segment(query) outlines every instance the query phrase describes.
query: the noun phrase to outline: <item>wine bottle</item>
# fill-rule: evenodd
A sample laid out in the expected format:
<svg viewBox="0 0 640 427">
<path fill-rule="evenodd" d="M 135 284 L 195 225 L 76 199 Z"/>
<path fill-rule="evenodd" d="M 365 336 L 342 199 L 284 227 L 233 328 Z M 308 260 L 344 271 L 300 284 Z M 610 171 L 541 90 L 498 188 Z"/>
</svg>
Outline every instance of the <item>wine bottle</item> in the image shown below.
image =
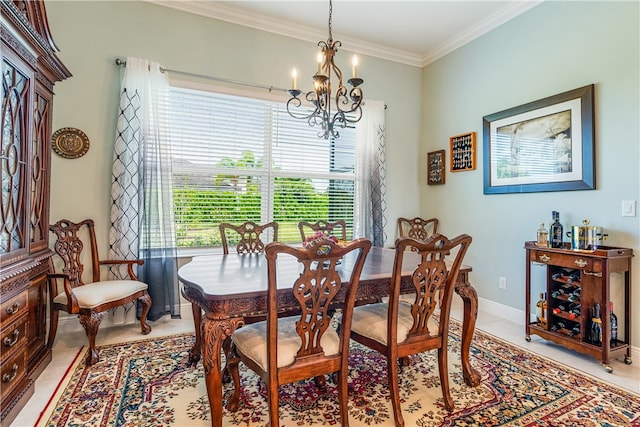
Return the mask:
<svg viewBox="0 0 640 427">
<path fill-rule="evenodd" d="M 568 332 L 568 336 L 573 337 L 580 334 L 580 324 L 578 323 Z"/>
<path fill-rule="evenodd" d="M 581 288 L 579 287 L 569 295 L 568 300 L 573 302 L 574 301 L 580 300 L 581 294 Z"/>
<path fill-rule="evenodd" d="M 569 308 L 568 312 L 571 319 L 575 319 L 580 316 L 581 312 L 581 304 L 579 303 L 573 303 L 575 304 L 574 306 Z"/>
<path fill-rule="evenodd" d="M 618 338 L 618 320 L 616 315 L 614 314 L 613 309 L 613 302 L 610 302 L 610 326 L 609 324 L 610 330 L 610 338 L 611 346 L 615 346 Z"/>
<path fill-rule="evenodd" d="M 548 247 L 548 231 L 545 227 L 544 223 L 540 223 L 540 227 L 537 231 L 537 238 L 536 245 L 540 247 Z"/>
<path fill-rule="evenodd" d="M 565 283 L 558 287 L 558 291 L 562 294 L 565 295 L 569 295 L 573 293 L 576 289 L 577 287 L 572 285 L 568 283 Z"/>
<path fill-rule="evenodd" d="M 537 303 L 536 304 L 536 318 L 538 322 L 540 325 L 544 325 L 546 323 L 545 314 L 543 309 L 544 301 L 544 293 L 540 292 L 540 297 Z"/>
<path fill-rule="evenodd" d="M 572 283 L 580 280 L 580 273 L 581 272 L 577 271 L 571 274 L 567 280 L 570 283 Z"/>
<path fill-rule="evenodd" d="M 561 301 L 553 311 L 555 315 L 563 312 L 569 314 L 575 309 L 575 307 L 581 305 L 578 303 L 565 301 Z"/>
<path fill-rule="evenodd" d="M 591 324 L 590 333 L 590 337 L 591 343 L 598 346 L 602 345 L 602 322 L 600 312 L 600 305 L 596 303 L 593 307 L 592 317 Z"/>
<path fill-rule="evenodd" d="M 546 328 L 547 324 L 547 307 L 548 309 L 547 295 L 545 292 L 543 295 L 543 302 L 542 306 L 543 320 L 542 326 Z"/>
<path fill-rule="evenodd" d="M 549 237 L 550 241 L 550 246 L 553 248 L 563 248 L 563 227 L 559 220 L 559 211 L 552 211 L 552 219 L 553 221 L 550 227 Z"/>
<path fill-rule="evenodd" d="M 557 322 L 551 327 L 552 332 L 553 331 L 557 331 L 560 329 L 566 329 L 567 326 L 565 322 L 561 321 Z"/>
</svg>

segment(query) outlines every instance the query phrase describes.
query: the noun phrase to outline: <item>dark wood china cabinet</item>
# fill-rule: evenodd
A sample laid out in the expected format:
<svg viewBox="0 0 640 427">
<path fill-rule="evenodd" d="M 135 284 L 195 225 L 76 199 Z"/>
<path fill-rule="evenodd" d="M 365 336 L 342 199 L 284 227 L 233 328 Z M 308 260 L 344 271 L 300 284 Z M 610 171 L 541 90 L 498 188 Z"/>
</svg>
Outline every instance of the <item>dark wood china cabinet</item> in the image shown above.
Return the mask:
<svg viewBox="0 0 640 427">
<path fill-rule="evenodd" d="M 44 2 L 39 0 L 22 1 L 0 0 L 1 14 L 0 28 L 2 43 L 2 124 L 0 162 L 2 189 L 0 208 L 0 343 L 1 352 L 0 393 L 1 425 L 8 425 L 33 393 L 34 381 L 51 359 L 51 349 L 46 347 L 46 276 L 50 269 L 52 252 L 49 248 L 48 236 L 50 189 L 53 84 L 72 76 L 56 55 L 57 49 L 50 34 Z"/>
</svg>

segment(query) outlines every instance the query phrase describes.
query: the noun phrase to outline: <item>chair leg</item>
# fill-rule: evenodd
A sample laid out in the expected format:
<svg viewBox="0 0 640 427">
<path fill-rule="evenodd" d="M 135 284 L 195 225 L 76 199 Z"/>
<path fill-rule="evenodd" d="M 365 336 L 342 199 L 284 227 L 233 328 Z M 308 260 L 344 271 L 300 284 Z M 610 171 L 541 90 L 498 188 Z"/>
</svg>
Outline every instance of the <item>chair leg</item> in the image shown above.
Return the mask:
<svg viewBox="0 0 640 427">
<path fill-rule="evenodd" d="M 138 299 L 141 303 L 142 307 L 141 319 L 140 321 L 142 334 L 145 335 L 149 334 L 151 331 L 151 327 L 147 323 L 147 316 L 151 306 L 151 297 L 146 293 Z"/>
<path fill-rule="evenodd" d="M 388 383 L 395 423 L 396 427 L 404 427 L 404 421 L 400 404 L 398 378 L 399 373 L 398 370 L 398 361 L 394 358 L 387 358 L 388 370 Z"/>
<path fill-rule="evenodd" d="M 49 331 L 47 339 L 47 348 L 52 349 L 55 339 L 57 332 L 57 327 L 59 315 L 59 311 L 55 309 L 51 308 L 50 312 L 50 316 Z"/>
<path fill-rule="evenodd" d="M 442 347 L 438 349 L 438 359 L 439 373 L 441 386 L 443 397 L 444 405 L 446 409 L 450 412 L 452 412 L 455 406 L 452 398 L 450 392 L 449 384 L 448 367 L 448 353 L 446 341 Z"/>
<path fill-rule="evenodd" d="M 338 372 L 337 374 L 338 382 L 337 380 L 340 417 L 342 427 L 349 427 L 348 408 L 348 386 L 347 375 L 343 375 L 343 372 Z"/>
<path fill-rule="evenodd" d="M 273 382 L 269 381 L 267 385 L 267 395 L 268 399 L 270 427 L 279 427 L 279 403 L 278 388 L 278 384 Z"/>
<path fill-rule="evenodd" d="M 86 360 L 86 365 L 93 365 L 99 361 L 99 356 L 95 346 L 95 341 L 98 329 L 104 313 L 91 312 L 90 314 L 79 314 L 79 320 L 86 332 L 89 342 L 89 349 Z"/>
<path fill-rule="evenodd" d="M 224 367 L 222 370 L 222 383 L 228 383 L 232 380 L 230 375 L 229 365 L 229 361 L 231 357 L 232 346 L 232 342 L 230 337 L 226 337 L 222 344 L 222 348 L 225 355 L 226 362 Z"/>
<path fill-rule="evenodd" d="M 225 351 L 226 361 L 225 369 L 233 382 L 234 387 L 233 392 L 228 401 L 227 408 L 229 411 L 234 412 L 239 408 L 239 402 L 241 387 L 239 373 L 239 365 L 240 359 L 237 355 L 234 346 L 228 337 L 229 343 L 229 350 Z"/>
</svg>

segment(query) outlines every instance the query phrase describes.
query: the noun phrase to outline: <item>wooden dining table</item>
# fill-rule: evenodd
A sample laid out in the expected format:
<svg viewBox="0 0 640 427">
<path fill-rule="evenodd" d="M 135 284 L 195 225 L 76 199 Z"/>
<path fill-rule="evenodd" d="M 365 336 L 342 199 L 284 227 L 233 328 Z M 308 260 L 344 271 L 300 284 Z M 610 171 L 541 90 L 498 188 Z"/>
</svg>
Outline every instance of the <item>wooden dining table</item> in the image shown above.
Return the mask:
<svg viewBox="0 0 640 427">
<path fill-rule="evenodd" d="M 264 254 L 198 255 L 179 269 L 178 276 L 183 285 L 182 294 L 192 305 L 195 328 L 195 342 L 189 354 L 189 362 L 195 365 L 202 355 L 212 426 L 222 427 L 223 400 L 222 387 L 222 344 L 235 330 L 243 325 L 245 317 L 265 315 L 267 307 L 267 262 Z M 357 304 L 373 303 L 388 295 L 395 253 L 393 248 L 372 247 L 365 262 L 357 292 Z M 468 386 L 478 386 L 481 376 L 470 366 L 469 353 L 477 315 L 477 295 L 469 280 L 470 266 L 462 265 L 458 276 L 455 290 L 464 302 L 461 344 L 461 357 L 463 377 Z M 278 261 L 278 281 L 283 287 L 279 300 L 280 308 L 295 307 L 297 303 L 290 291 L 292 284 L 300 271 L 298 263 L 292 257 L 280 257 Z M 416 292 L 410 279 L 417 262 L 417 254 L 406 254 L 404 258 L 401 292 L 409 293 Z M 353 253 L 343 259 L 339 269 L 343 278 L 347 280 L 355 258 Z M 344 299 L 344 293 L 337 296 L 337 302 Z"/>
</svg>

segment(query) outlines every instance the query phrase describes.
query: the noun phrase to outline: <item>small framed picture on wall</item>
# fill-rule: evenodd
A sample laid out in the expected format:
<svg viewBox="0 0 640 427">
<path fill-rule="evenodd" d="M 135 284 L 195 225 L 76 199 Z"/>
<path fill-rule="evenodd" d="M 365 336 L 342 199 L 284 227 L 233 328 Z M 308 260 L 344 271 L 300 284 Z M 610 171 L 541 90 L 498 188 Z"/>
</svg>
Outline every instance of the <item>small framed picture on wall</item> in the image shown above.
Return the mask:
<svg viewBox="0 0 640 427">
<path fill-rule="evenodd" d="M 450 137 L 450 171 L 455 172 L 472 170 L 476 169 L 476 132 L 470 132 Z"/>
<path fill-rule="evenodd" d="M 427 171 L 428 185 L 439 185 L 445 183 L 445 150 L 440 150 L 427 153 Z"/>
</svg>

